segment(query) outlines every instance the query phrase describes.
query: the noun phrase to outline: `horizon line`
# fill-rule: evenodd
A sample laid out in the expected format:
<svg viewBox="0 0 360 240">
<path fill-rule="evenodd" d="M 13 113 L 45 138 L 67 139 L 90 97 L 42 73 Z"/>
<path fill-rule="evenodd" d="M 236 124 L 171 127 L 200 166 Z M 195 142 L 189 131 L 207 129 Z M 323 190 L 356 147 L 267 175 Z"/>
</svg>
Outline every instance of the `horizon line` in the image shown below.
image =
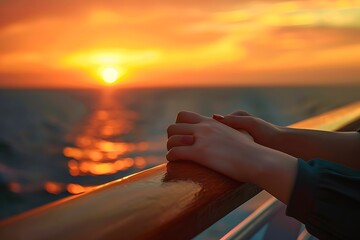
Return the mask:
<svg viewBox="0 0 360 240">
<path fill-rule="evenodd" d="M 202 89 L 231 88 L 288 88 L 325 87 L 329 88 L 330 87 L 360 87 L 360 82 L 358 83 L 345 83 L 341 84 L 337 83 L 323 84 L 276 84 L 272 85 L 268 84 L 251 84 L 235 85 L 237 84 L 231 85 L 190 85 L 168 86 L 113 86 L 115 85 L 109 86 L 94 86 L 80 87 L 68 86 L 70 87 L 62 86 L 57 87 L 51 86 L 0 86 L 0 90 L 106 90 L 104 89 L 110 90 L 133 89 L 197 89 L 204 88 Z"/>
</svg>

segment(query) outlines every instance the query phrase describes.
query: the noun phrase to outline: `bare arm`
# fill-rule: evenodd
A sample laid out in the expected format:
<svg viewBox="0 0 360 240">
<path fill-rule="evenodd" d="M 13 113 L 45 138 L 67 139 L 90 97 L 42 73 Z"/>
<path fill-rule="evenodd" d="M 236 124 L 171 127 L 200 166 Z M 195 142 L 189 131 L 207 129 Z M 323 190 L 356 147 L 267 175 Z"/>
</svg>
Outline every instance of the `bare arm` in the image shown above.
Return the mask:
<svg viewBox="0 0 360 240">
<path fill-rule="evenodd" d="M 280 151 L 285 152 L 293 156 L 307 160 L 319 158 L 339 163 L 353 168 L 360 169 L 360 133 L 354 132 L 331 132 L 311 130 L 286 128 L 283 128 L 279 131 L 277 139 L 274 139 L 272 147 Z"/>
<path fill-rule="evenodd" d="M 238 130 L 244 130 L 250 133 L 256 142 L 260 144 L 286 153 L 295 157 L 307 160 L 315 158 L 319 158 L 339 163 L 356 169 L 360 169 L 360 133 L 354 132 L 330 132 L 313 130 L 297 129 L 277 126 L 255 117 L 241 111 L 238 111 L 230 115 L 223 117 L 216 115 L 214 117 L 215 119 L 229 126 Z"/>
</svg>

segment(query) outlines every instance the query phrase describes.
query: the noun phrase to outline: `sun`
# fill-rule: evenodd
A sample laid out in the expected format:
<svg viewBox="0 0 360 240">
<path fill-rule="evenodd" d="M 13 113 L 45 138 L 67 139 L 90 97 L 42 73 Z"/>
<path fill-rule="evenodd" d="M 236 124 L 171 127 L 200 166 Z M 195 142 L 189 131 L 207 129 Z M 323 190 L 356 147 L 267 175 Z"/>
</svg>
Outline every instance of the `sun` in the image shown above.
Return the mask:
<svg viewBox="0 0 360 240">
<path fill-rule="evenodd" d="M 121 69 L 116 69 L 112 67 L 107 67 L 103 69 L 101 73 L 101 78 L 102 76 L 103 81 L 109 84 L 111 84 L 117 81 L 119 77 L 123 74 L 123 70 Z"/>
</svg>

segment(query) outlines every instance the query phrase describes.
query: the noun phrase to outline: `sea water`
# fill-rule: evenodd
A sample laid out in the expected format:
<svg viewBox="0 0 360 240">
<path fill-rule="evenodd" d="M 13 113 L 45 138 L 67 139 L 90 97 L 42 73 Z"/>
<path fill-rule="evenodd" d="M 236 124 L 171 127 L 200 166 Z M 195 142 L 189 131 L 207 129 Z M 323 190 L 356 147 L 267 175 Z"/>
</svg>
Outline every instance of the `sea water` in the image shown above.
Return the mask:
<svg viewBox="0 0 360 240">
<path fill-rule="evenodd" d="M 209 117 L 214 113 L 221 114 L 228 114 L 237 109 L 241 109 L 278 125 L 287 125 L 360 99 L 360 86 L 353 87 L 309 87 L 217 88 L 129 89 L 74 90 L 0 90 L 0 220 L 10 216 L 55 200 L 74 194 L 79 194 L 93 187 L 157 165 L 165 162 L 166 146 L 166 127 L 175 121 L 177 112 L 183 110 L 194 111 Z"/>
</svg>

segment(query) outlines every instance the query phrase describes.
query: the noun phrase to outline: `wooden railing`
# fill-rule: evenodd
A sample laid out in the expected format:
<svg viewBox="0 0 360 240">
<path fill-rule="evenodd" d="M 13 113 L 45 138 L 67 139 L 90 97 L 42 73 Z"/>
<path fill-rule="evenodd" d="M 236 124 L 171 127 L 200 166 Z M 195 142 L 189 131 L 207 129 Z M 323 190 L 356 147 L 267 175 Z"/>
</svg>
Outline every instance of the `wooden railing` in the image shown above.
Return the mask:
<svg viewBox="0 0 360 240">
<path fill-rule="evenodd" d="M 262 190 L 258 186 L 246 183 L 240 183 L 204 167 L 188 162 L 179 161 L 160 165 L 151 169 L 114 181 L 83 194 L 66 198 L 8 219 L 0 223 L 0 239 L 28 239 L 85 239 L 89 240 L 104 239 L 188 239 L 195 236 L 240 205 L 254 196 Z M 347 106 L 295 124 L 292 127 L 328 130 L 337 130 L 360 118 L 360 101 Z"/>
</svg>

